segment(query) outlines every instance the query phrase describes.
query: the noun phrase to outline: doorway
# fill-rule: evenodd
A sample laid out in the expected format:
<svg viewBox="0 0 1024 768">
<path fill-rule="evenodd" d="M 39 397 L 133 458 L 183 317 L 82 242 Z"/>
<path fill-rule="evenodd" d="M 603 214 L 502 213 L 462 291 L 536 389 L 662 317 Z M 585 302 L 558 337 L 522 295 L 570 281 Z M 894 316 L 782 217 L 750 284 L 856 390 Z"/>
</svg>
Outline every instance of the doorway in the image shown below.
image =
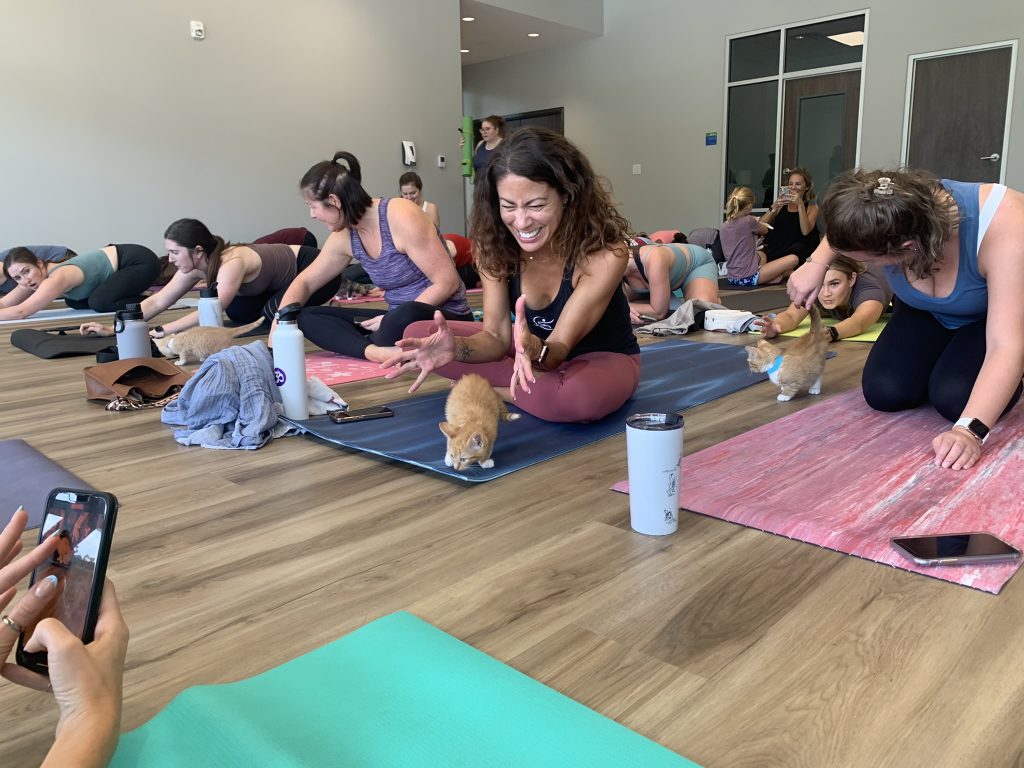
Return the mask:
<svg viewBox="0 0 1024 768">
<path fill-rule="evenodd" d="M 1016 55 L 1016 41 L 933 53 L 912 57 L 909 64 L 907 110 L 902 158 L 905 165 L 929 171 L 943 178 L 977 182 L 1002 182 L 1005 174 L 1005 157 L 1008 147 L 1009 112 L 1012 102 L 1012 88 Z"/>
</svg>

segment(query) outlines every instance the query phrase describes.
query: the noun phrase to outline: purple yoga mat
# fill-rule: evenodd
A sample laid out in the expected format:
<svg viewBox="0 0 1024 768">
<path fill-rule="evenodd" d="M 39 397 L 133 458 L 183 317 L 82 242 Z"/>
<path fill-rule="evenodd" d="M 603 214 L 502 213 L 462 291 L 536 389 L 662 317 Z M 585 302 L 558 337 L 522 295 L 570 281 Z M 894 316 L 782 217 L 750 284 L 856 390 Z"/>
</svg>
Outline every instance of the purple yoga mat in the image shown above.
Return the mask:
<svg viewBox="0 0 1024 768">
<path fill-rule="evenodd" d="M 51 490 L 57 487 L 64 487 L 94 491 L 93 487 L 22 440 L 13 439 L 0 442 L 0 527 L 5 527 L 20 504 L 29 514 L 28 528 L 38 528 L 43 518 L 46 501 Z"/>
</svg>

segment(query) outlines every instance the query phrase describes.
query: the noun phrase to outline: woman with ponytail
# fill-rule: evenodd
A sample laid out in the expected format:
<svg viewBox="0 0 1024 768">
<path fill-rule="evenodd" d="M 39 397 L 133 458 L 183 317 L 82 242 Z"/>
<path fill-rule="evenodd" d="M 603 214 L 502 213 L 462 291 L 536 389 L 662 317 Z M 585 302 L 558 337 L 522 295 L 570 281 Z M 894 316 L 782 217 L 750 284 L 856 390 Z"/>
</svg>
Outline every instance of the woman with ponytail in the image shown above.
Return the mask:
<svg viewBox="0 0 1024 768">
<path fill-rule="evenodd" d="M 27 247 L 12 248 L 3 261 L 4 275 L 16 283 L 16 287 L 0 299 L 0 320 L 15 320 L 25 318 L 45 308 L 55 299 L 63 299 L 68 306 L 77 309 L 91 309 L 98 312 L 113 312 L 131 303 L 139 303 L 144 293 L 158 276 L 160 269 L 158 257 L 142 245 L 119 244 L 77 255 L 72 254 L 55 261 L 42 261 Z"/>
<path fill-rule="evenodd" d="M 739 287 L 750 287 L 780 281 L 799 265 L 796 255 L 786 255 L 771 262 L 767 261 L 764 251 L 757 247 L 757 237 L 770 231 L 770 226 L 758 220 L 751 214 L 755 199 L 752 189 L 740 186 L 731 192 L 726 205 L 726 222 L 718 229 L 728 271 L 727 283 Z"/>
<path fill-rule="evenodd" d="M 170 225 L 164 234 L 169 261 L 177 270 L 167 285 L 141 303 L 144 318 L 149 320 L 169 308 L 202 281 L 209 285 L 216 285 L 219 299 L 229 320 L 237 324 L 251 323 L 262 315 L 269 324 L 278 307 L 280 299 L 296 275 L 312 264 L 319 252 L 313 247 L 272 243 L 235 245 L 212 233 L 202 222 L 195 219 L 180 219 Z M 197 311 L 151 330 L 151 335 L 157 338 L 182 331 L 199 324 L 199 316 Z M 308 303 L 320 304 L 330 300 L 340 286 L 340 279 L 329 282 L 306 298 Z M 80 330 L 84 334 L 108 335 L 112 329 L 95 323 L 86 323 Z"/>
<path fill-rule="evenodd" d="M 449 320 L 472 320 L 472 314 L 465 297 L 465 286 L 456 271 L 444 241 L 429 217 L 418 205 L 404 198 L 372 198 L 361 185 L 361 168 L 357 159 L 349 152 L 337 152 L 332 160 L 316 163 L 304 175 L 299 186 L 312 218 L 326 225 L 331 231 L 316 261 L 296 277 L 281 299 L 281 305 L 306 302 L 308 297 L 339 276 L 356 258 L 376 285 L 384 290 L 387 311 L 314 306 L 300 313 L 299 326 L 307 339 L 326 350 L 379 362 L 393 355 L 395 342 L 401 338 L 407 325 L 418 320 L 429 320 L 437 309 Z"/>
</svg>

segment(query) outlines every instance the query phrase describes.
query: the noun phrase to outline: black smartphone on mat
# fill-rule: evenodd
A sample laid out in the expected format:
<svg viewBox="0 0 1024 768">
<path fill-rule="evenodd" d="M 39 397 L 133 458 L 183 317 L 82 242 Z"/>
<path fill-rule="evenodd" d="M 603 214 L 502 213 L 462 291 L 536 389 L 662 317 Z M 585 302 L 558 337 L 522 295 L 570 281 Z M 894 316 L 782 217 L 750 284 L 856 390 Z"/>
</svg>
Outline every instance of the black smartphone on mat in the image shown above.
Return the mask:
<svg viewBox="0 0 1024 768">
<path fill-rule="evenodd" d="M 55 488 L 48 496 L 39 542 L 54 534 L 61 536 L 58 548 L 47 562 L 37 567 L 32 573 L 30 585 L 55 574 L 61 583 L 56 596 L 39 619 L 55 617 L 86 644 L 93 640 L 103 590 L 108 559 L 118 506 L 117 498 L 108 493 L 61 488 Z M 46 652 L 28 652 L 23 649 L 35 628 L 34 622 L 19 637 L 16 654 L 17 664 L 42 674 L 48 674 L 47 656 Z"/>
<path fill-rule="evenodd" d="M 340 410 L 330 411 L 328 415 L 333 423 L 346 423 L 367 420 L 386 418 L 394 416 L 394 412 L 391 408 L 384 406 L 378 406 L 369 408 L 350 410 Z"/>
<path fill-rule="evenodd" d="M 962 564 L 1013 561 L 1021 559 L 1021 551 L 990 533 L 963 533 L 901 537 L 893 538 L 891 542 L 894 548 L 902 554 L 920 565 L 958 565 Z"/>
</svg>

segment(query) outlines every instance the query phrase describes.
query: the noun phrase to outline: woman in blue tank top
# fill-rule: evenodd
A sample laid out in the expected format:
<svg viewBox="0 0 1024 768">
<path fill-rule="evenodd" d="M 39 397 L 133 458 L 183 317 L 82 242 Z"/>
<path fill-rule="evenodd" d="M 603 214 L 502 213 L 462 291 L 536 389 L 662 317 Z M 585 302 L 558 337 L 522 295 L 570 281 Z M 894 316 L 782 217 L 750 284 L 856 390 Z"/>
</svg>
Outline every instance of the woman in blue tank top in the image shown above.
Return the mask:
<svg viewBox="0 0 1024 768">
<path fill-rule="evenodd" d="M 394 353 L 394 346 L 410 323 L 432 317 L 436 309 L 449 319 L 472 320 L 472 314 L 465 297 L 465 288 L 441 235 L 423 210 L 407 199 L 371 198 L 362 186 L 360 162 L 349 152 L 337 152 L 332 160 L 315 164 L 304 176 L 299 185 L 312 217 L 328 226 L 331 231 L 319 255 L 310 267 L 297 275 L 281 299 L 281 306 L 305 302 L 309 296 L 342 273 L 354 259 L 359 261 L 375 285 L 384 290 L 387 311 L 331 307 L 307 307 L 299 316 L 299 326 L 306 338 L 327 351 L 382 362 Z"/>
<path fill-rule="evenodd" d="M 15 320 L 28 317 L 45 308 L 56 299 L 63 299 L 68 306 L 77 309 L 91 309 L 97 312 L 113 312 L 129 304 L 142 302 L 144 293 L 158 277 L 160 270 L 159 260 L 153 252 L 141 245 L 119 244 L 76 255 L 72 254 L 61 260 L 44 262 L 27 248 L 13 248 L 3 260 L 4 275 L 16 283 L 16 287 L 0 300 L 0 320 Z"/>
<path fill-rule="evenodd" d="M 795 304 L 808 307 L 821 289 L 823 274 L 838 253 L 869 263 L 881 263 L 897 300 L 894 313 L 868 357 L 862 378 L 865 400 L 876 410 L 897 411 L 930 403 L 954 425 L 932 441 L 936 465 L 965 470 L 977 462 L 991 426 L 1020 400 L 1024 370 L 1024 275 L 1020 250 L 1024 237 L 1024 195 L 998 184 L 977 184 L 938 179 L 918 171 L 855 171 L 849 172 L 834 182 L 822 207 L 826 236 L 811 258 L 789 278 L 789 293 Z"/>
<path fill-rule="evenodd" d="M 620 408 L 636 390 L 640 373 L 639 349 L 630 323 L 628 302 L 621 288 L 627 257 L 625 238 L 630 226 L 616 211 L 605 183 L 595 175 L 588 160 L 565 137 L 543 128 L 522 128 L 500 144 L 484 173 L 477 179 L 470 227 L 475 259 L 483 287 L 484 325 L 449 323 L 437 313 L 432 321 L 410 325 L 397 353 L 384 363 L 400 372 L 420 370 L 413 392 L 431 370 L 452 379 L 475 372 L 488 380 L 502 398 L 547 421 L 584 422 L 598 419 Z"/>
</svg>

